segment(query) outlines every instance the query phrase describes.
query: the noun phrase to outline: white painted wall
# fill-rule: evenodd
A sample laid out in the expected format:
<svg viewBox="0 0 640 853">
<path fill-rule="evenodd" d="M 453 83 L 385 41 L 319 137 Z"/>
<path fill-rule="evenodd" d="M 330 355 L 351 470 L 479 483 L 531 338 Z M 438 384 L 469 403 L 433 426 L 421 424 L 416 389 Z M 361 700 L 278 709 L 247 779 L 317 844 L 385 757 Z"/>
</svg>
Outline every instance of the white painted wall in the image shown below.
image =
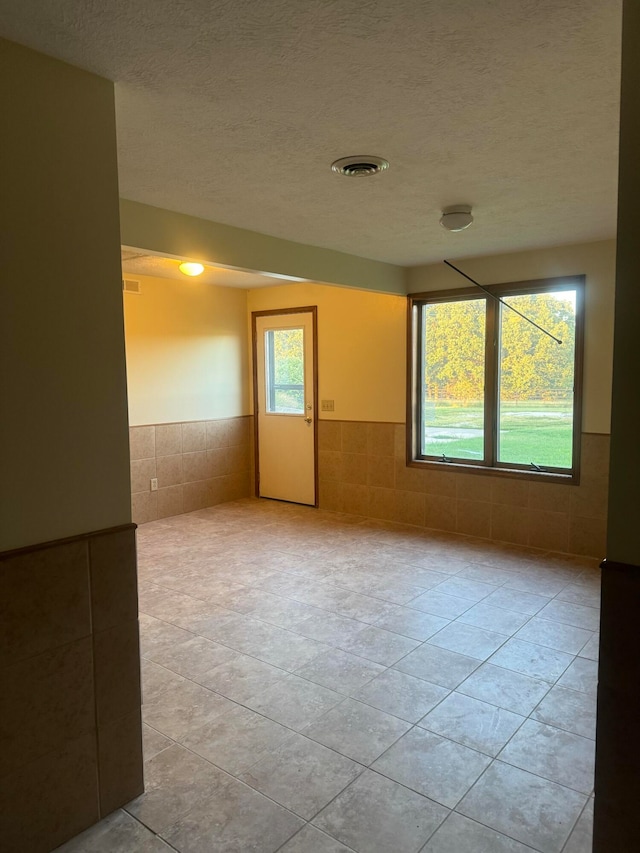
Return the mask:
<svg viewBox="0 0 640 853">
<path fill-rule="evenodd" d="M 0 40 L 0 99 L 3 115 L 0 222 L 2 238 L 2 301 L 0 309 L 0 550 L 21 547 L 130 522 L 130 492 L 123 323 L 122 316 L 114 92 L 111 82 L 14 44 Z"/>
</svg>

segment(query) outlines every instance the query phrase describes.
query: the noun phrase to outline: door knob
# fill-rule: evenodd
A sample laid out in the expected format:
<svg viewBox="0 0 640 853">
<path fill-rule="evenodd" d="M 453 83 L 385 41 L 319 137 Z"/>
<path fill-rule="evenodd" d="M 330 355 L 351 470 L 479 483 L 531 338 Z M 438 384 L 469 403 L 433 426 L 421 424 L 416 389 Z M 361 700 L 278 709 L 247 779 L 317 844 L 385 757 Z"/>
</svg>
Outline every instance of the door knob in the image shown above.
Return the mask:
<svg viewBox="0 0 640 853">
<path fill-rule="evenodd" d="M 305 417 L 305 419 L 304 419 L 307 424 L 311 424 L 313 420 L 312 417 L 308 416 L 309 417 Z"/>
</svg>

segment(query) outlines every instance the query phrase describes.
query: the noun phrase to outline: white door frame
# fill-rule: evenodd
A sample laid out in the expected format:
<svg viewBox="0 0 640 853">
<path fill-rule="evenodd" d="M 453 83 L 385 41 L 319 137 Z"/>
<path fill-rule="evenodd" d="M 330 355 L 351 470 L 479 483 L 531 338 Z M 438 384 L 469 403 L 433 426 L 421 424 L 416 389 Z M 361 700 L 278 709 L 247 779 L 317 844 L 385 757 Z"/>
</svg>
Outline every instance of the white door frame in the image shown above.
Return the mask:
<svg viewBox="0 0 640 853">
<path fill-rule="evenodd" d="M 252 312 L 252 356 L 253 390 L 254 439 L 255 457 L 255 478 L 254 493 L 257 498 L 260 494 L 259 428 L 258 407 L 257 345 L 257 317 L 303 314 L 312 314 L 313 338 L 312 342 L 313 362 L 313 412 L 314 438 L 314 481 L 315 507 L 319 506 L 318 449 L 318 348 L 317 325 L 317 306 L 306 306 L 302 307 L 275 309 Z"/>
</svg>

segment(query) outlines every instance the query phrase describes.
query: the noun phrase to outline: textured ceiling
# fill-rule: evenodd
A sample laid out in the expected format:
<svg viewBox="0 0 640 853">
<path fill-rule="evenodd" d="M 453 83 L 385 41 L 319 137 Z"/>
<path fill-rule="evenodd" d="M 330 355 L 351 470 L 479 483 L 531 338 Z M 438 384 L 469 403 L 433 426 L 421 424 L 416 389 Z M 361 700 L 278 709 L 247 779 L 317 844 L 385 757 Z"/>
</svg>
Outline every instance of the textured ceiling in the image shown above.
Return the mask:
<svg viewBox="0 0 640 853">
<path fill-rule="evenodd" d="M 124 247 L 121 252 L 122 258 L 122 269 L 125 277 L 133 277 L 140 275 L 179 280 L 185 282 L 196 280 L 203 283 L 245 289 L 250 289 L 264 287 L 272 287 L 279 284 L 288 284 L 291 280 L 276 276 L 206 265 L 203 273 L 195 279 L 191 279 L 180 272 L 178 268 L 182 260 L 163 256 L 148 254 L 140 250 Z"/>
<path fill-rule="evenodd" d="M 621 0 L 314 0 L 53 0 L 0 0 L 0 34 L 116 80 L 121 196 L 130 199 L 285 238 L 400 264 L 408 264 L 611 237 L 615 233 Z M 370 179 L 336 177 L 328 168 L 334 159 L 353 154 L 377 154 L 391 161 L 388 172 Z M 441 207 L 458 202 L 472 203 L 476 220 L 470 231 L 452 236 L 437 225 Z"/>
</svg>

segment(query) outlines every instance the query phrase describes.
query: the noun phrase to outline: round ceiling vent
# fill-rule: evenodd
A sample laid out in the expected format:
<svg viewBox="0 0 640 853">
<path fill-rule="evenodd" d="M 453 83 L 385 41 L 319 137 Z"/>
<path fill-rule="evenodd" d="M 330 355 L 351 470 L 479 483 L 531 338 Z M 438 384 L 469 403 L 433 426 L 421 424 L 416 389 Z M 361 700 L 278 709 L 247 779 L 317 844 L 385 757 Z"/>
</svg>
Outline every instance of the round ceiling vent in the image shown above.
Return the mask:
<svg viewBox="0 0 640 853">
<path fill-rule="evenodd" d="M 358 155 L 339 159 L 332 163 L 331 168 L 335 173 L 350 177 L 366 177 L 375 175 L 389 168 L 389 162 L 383 158 L 365 155 Z"/>
</svg>

